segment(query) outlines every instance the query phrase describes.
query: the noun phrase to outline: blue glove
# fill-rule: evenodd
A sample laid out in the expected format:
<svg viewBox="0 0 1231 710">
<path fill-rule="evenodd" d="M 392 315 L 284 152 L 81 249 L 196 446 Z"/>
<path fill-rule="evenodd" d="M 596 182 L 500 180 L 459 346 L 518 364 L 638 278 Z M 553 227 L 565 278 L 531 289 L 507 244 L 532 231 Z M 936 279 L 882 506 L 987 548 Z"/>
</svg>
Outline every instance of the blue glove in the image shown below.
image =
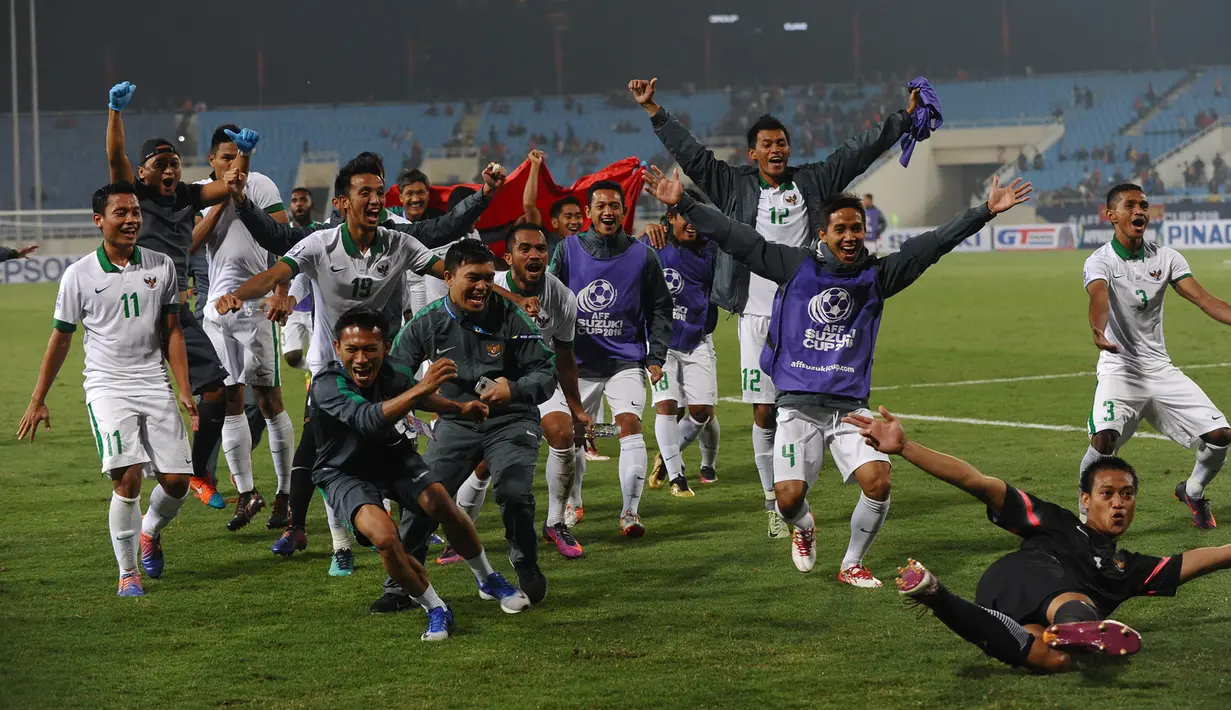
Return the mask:
<svg viewBox="0 0 1231 710">
<path fill-rule="evenodd" d="M 260 140 L 260 135 L 255 131 L 248 128 L 243 128 L 238 133 L 234 132 L 229 129 L 225 129 L 225 132 L 235 145 L 242 155 L 250 155 L 253 150 Z"/>
<path fill-rule="evenodd" d="M 130 82 L 125 81 L 117 84 L 112 87 L 109 92 L 109 109 L 119 112 L 121 111 L 131 102 L 136 86 Z"/>
</svg>

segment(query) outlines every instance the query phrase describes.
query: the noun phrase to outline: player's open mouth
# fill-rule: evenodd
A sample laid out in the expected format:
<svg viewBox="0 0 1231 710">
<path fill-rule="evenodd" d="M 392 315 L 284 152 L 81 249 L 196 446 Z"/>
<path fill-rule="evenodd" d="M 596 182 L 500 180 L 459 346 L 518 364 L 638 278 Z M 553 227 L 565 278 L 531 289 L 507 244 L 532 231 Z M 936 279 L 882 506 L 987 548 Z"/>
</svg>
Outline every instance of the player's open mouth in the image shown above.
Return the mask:
<svg viewBox="0 0 1231 710">
<path fill-rule="evenodd" d="M 164 188 L 170 189 L 174 184 L 175 180 L 171 177 L 166 177 L 162 179 L 162 184 Z"/>
<path fill-rule="evenodd" d="M 859 252 L 860 246 L 857 242 L 843 242 L 839 244 L 839 251 L 842 255 L 852 257 L 856 256 Z"/>
<path fill-rule="evenodd" d="M 544 269 L 544 264 L 540 259 L 526 262 L 526 272 L 534 274 L 541 273 Z"/>
<path fill-rule="evenodd" d="M 486 292 L 473 291 L 466 294 L 466 302 L 467 304 L 476 308 L 482 308 L 486 301 Z"/>
<path fill-rule="evenodd" d="M 1137 217 L 1131 220 L 1131 224 L 1135 227 L 1139 229 L 1144 229 L 1148 222 L 1148 219 L 1144 217 Z"/>
<path fill-rule="evenodd" d="M 380 214 L 381 210 L 378 208 L 376 209 L 371 209 L 365 210 L 365 217 L 371 221 L 375 221 L 379 219 Z"/>
<path fill-rule="evenodd" d="M 775 167 L 780 168 L 784 167 L 786 163 L 786 159 L 782 156 L 774 155 L 776 156 L 771 156 L 768 160 L 769 165 Z"/>
<path fill-rule="evenodd" d="M 686 224 L 684 228 L 685 234 L 691 237 L 695 237 L 697 233 L 694 226 L 690 224 Z"/>
<path fill-rule="evenodd" d="M 601 223 L 605 226 L 612 227 L 616 225 L 617 221 L 615 217 L 611 215 L 604 215 L 599 218 L 600 223 Z"/>
<path fill-rule="evenodd" d="M 352 375 L 358 384 L 368 380 L 374 372 L 371 363 L 352 365 Z"/>
</svg>

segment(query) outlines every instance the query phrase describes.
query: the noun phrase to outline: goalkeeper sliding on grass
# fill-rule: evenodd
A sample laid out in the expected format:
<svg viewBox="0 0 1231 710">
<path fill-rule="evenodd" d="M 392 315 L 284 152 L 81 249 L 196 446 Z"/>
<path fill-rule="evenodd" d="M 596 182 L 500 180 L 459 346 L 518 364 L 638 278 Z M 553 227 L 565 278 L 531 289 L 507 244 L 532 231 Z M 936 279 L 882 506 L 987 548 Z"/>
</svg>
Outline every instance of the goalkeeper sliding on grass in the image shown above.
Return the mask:
<svg viewBox="0 0 1231 710">
<path fill-rule="evenodd" d="M 1081 651 L 1120 656 L 1138 652 L 1142 637 L 1128 626 L 1107 618 L 1123 601 L 1136 596 L 1173 596 L 1178 586 L 1199 576 L 1231 566 L 1231 545 L 1201 548 L 1162 558 L 1117 549 L 1116 542 L 1133 522 L 1138 476 L 1130 464 L 1116 457 L 1105 457 L 1088 466 L 1081 474 L 1081 499 L 1090 512 L 1084 524 L 1070 511 L 1016 489 L 1000 479 L 987 476 L 965 462 L 908 440 L 899 421 L 881 406 L 879 420 L 854 413 L 842 421 L 857 427 L 869 445 L 883 453 L 898 455 L 933 476 L 968 492 L 986 505 L 989 521 L 1023 538 L 1020 549 L 995 561 L 979 580 L 973 604 L 948 591 L 922 563 L 910 560 L 896 581 L 900 592 L 928 609 L 956 633 L 1002 662 L 1041 672 L 1067 671 L 1072 657 L 1065 651 Z"/>
</svg>

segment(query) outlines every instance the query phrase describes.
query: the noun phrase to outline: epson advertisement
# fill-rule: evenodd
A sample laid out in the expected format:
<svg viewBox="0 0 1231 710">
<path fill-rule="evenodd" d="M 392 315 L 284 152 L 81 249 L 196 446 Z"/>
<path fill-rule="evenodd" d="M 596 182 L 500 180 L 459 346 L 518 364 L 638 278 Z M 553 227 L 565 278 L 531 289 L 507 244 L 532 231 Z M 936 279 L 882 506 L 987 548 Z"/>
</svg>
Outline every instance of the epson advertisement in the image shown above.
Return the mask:
<svg viewBox="0 0 1231 710">
<path fill-rule="evenodd" d="M 14 259 L 0 263 L 0 285 L 11 284 L 27 284 L 53 282 L 59 282 L 67 266 L 81 258 L 74 256 L 67 257 L 37 256 L 31 256 L 26 258 Z"/>
</svg>

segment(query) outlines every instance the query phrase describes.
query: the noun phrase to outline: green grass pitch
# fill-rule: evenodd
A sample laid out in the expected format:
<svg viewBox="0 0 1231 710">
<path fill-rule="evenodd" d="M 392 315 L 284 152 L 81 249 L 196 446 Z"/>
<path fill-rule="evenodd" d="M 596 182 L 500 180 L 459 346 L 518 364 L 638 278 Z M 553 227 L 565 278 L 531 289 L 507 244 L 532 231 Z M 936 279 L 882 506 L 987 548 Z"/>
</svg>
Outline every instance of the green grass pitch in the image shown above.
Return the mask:
<svg viewBox="0 0 1231 710">
<path fill-rule="evenodd" d="M 629 542 L 618 532 L 619 492 L 615 461 L 591 464 L 586 477 L 586 519 L 576 530 L 587 556 L 572 562 L 539 548 L 550 591 L 544 605 L 514 617 L 480 600 L 465 566 L 429 569 L 436 588 L 455 610 L 459 633 L 444 644 L 422 644 L 423 612 L 373 617 L 366 606 L 379 595 L 383 571 L 374 552 L 357 550 L 357 573 L 347 580 L 326 577 L 330 544 L 319 499 L 312 503 L 309 550 L 284 561 L 268 552 L 275 536 L 260 523 L 234 534 L 223 527 L 230 515 L 190 501 L 165 535 L 167 570 L 138 601 L 115 598 L 116 570 L 105 532 L 110 485 L 101 476 L 82 401 L 80 336 L 48 400 L 54 428 L 30 444 L 13 439 L 50 330 L 54 285 L 0 288 L 0 356 L 8 373 L 0 382 L 4 432 L 0 451 L 0 707 L 414 707 L 922 707 L 1105 708 L 1231 706 L 1227 659 L 1231 646 L 1230 574 L 1216 574 L 1184 586 L 1176 599 L 1132 599 L 1116 615 L 1144 634 L 1144 650 L 1129 662 L 1083 663 L 1079 673 L 1043 678 L 1008 669 L 959 639 L 934 619 L 907 612 L 894 589 L 858 590 L 834 581 L 858 489 L 842 485 L 829 462 L 809 498 L 818 521 L 818 566 L 807 576 L 794 571 L 787 540 L 768 540 L 751 451 L 749 406 L 724 401 L 718 483 L 685 500 L 647 489 L 641 506 L 648 536 Z M 873 382 L 879 387 L 1093 371 L 1095 361 L 1080 276 L 1085 253 L 952 255 L 886 307 Z M 896 459 L 892 512 L 866 563 L 887 584 L 908 555 L 925 561 L 951 589 L 970 597 L 985 566 L 1018 543 L 990 524 L 976 501 Z M 908 434 L 1047 499 L 1072 506 L 1076 469 L 1086 445 L 1082 432 L 907 420 Z M 1082 427 L 1090 406 L 1095 379 L 1090 375 L 1003 383 L 876 390 L 872 402 L 906 414 Z M 1158 554 L 1231 541 L 1225 529 L 1198 532 L 1170 491 L 1191 469 L 1194 455 L 1168 442 L 1138 438 L 1123 451 L 1144 475 L 1136 522 L 1123 544 L 1130 549 Z M 1230 362 L 1227 330 L 1172 293 L 1166 317 L 1170 350 L 1179 366 Z M 739 372 L 734 320 L 723 320 L 716 335 L 722 397 L 739 396 Z M 1215 293 L 1231 297 L 1231 269 L 1220 252 L 1188 253 L 1198 279 Z M 489 502 L 478 527 L 499 570 L 510 572 L 497 508 Z M 1188 371 L 1218 404 L 1231 408 L 1231 371 L 1222 366 Z M 275 485 L 266 443 L 254 453 L 257 485 L 270 499 Z M 1231 519 L 1231 481 L 1217 480 L 1210 490 L 1216 513 Z M 303 392 L 291 370 L 285 397 L 295 420 L 302 413 Z M 540 522 L 546 510 L 542 476 L 536 482 Z M 685 456 L 695 475 L 698 453 L 692 447 Z"/>
</svg>

